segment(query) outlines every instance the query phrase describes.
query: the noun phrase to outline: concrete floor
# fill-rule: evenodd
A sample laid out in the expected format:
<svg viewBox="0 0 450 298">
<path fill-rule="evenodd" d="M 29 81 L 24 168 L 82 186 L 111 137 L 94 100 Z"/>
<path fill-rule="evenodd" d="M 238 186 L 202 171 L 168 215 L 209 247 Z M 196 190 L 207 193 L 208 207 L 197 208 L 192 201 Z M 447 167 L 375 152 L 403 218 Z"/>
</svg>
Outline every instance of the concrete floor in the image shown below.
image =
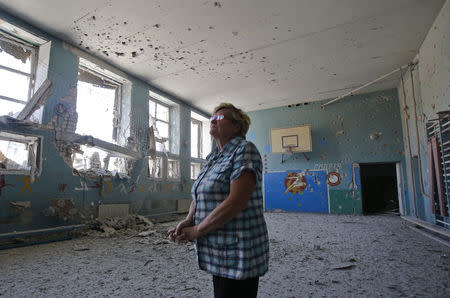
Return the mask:
<svg viewBox="0 0 450 298">
<path fill-rule="evenodd" d="M 450 297 L 449 282 L 449 260 L 450 248 L 411 229 L 411 224 L 394 215 L 360 216 L 343 216 L 296 213 L 265 213 L 270 235 L 271 256 L 269 272 L 260 280 L 259 297 Z M 72 240 L 5 250 L 0 251 L 0 296 L 9 297 L 166 297 L 212 297 L 212 283 L 210 275 L 197 269 L 193 248 L 192 244 L 182 245 L 167 242 L 165 233 L 175 222 L 154 225 L 152 234 L 146 237 L 137 237 L 136 230 L 129 230 L 114 237 L 107 237 L 94 233 Z"/>
</svg>

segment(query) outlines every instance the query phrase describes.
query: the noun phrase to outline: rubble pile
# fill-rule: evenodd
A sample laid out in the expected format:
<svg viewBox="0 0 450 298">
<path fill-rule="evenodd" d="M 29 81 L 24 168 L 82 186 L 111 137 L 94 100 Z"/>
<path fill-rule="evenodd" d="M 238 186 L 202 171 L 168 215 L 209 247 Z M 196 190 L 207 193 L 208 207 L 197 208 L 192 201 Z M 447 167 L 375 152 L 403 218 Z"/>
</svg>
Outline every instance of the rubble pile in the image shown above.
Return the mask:
<svg viewBox="0 0 450 298">
<path fill-rule="evenodd" d="M 108 218 L 102 219 L 96 219 L 90 226 L 90 235 L 94 236 L 107 237 L 119 236 L 123 235 L 128 236 L 139 236 L 143 231 L 144 235 L 151 235 L 157 233 L 153 229 L 154 225 L 152 221 L 143 216 L 137 215 L 129 215 L 125 217 Z"/>
</svg>

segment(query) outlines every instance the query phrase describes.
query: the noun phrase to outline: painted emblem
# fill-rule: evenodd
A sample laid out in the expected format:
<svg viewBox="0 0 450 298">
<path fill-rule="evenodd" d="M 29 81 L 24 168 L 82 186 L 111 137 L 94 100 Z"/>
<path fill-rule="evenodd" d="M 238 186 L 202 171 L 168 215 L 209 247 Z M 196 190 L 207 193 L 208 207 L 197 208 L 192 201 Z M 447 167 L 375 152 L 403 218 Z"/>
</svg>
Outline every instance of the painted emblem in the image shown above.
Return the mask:
<svg viewBox="0 0 450 298">
<path fill-rule="evenodd" d="M 302 193 L 304 189 L 305 190 L 307 185 L 306 180 L 306 179 L 303 173 L 299 173 L 292 172 L 288 173 L 285 179 L 285 188 L 286 186 L 285 194 L 289 192 L 293 194 L 298 193 Z"/>
<path fill-rule="evenodd" d="M 326 179 L 327 183 L 331 186 L 335 186 L 340 184 L 341 180 L 341 177 L 339 173 L 335 172 L 331 172 L 327 174 Z"/>
</svg>

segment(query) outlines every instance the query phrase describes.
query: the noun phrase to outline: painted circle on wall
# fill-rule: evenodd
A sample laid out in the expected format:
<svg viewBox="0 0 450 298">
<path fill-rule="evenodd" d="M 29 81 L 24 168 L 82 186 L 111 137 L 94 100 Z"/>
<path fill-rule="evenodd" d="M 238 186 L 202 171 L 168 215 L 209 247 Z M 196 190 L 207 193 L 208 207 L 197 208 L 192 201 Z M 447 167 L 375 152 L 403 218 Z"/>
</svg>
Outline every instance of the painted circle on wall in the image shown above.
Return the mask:
<svg viewBox="0 0 450 298">
<path fill-rule="evenodd" d="M 331 172 L 327 174 L 326 179 L 327 183 L 331 186 L 335 186 L 339 185 L 341 181 L 341 177 L 339 173 L 335 172 Z"/>
</svg>

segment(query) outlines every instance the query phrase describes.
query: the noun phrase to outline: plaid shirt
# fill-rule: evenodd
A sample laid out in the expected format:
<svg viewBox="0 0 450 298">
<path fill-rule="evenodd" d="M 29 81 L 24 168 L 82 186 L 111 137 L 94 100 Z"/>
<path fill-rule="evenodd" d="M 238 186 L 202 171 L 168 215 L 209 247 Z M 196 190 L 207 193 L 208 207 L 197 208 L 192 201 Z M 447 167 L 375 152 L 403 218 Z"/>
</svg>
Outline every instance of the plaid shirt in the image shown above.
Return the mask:
<svg viewBox="0 0 450 298">
<path fill-rule="evenodd" d="M 241 137 L 236 137 L 227 143 L 219 153 L 216 148 L 208 155 L 206 164 L 202 169 L 192 188 L 192 194 L 195 206 L 194 224 L 198 225 L 205 218 L 221 203 L 226 199 L 230 192 L 230 184 L 246 170 L 255 173 L 256 183 L 255 189 L 245 209 L 224 226 L 209 233 L 195 240 L 195 248 L 200 269 L 205 270 L 214 275 L 235 279 L 245 279 L 260 276 L 267 272 L 269 259 L 269 247 L 268 234 L 263 212 L 262 183 L 262 164 L 261 157 L 255 145 Z"/>
</svg>

